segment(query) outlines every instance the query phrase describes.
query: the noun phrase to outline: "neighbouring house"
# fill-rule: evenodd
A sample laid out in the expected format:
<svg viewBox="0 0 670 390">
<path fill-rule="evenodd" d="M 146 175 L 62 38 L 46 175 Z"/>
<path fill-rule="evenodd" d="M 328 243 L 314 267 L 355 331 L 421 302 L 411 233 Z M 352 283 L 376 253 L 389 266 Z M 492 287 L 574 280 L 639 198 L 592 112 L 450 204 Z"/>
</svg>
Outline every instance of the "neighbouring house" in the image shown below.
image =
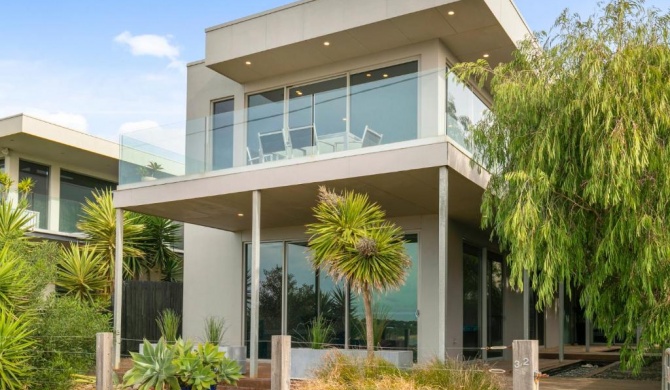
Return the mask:
<svg viewBox="0 0 670 390">
<path fill-rule="evenodd" d="M 556 313 L 535 313 L 531 294 L 512 291 L 506 286 L 507 266 L 490 233 L 480 229 L 480 201 L 490 175 L 472 159 L 468 127 L 479 120 L 492 102 L 488 90 L 460 84 L 447 71 L 455 63 L 485 58 L 493 64 L 511 60 L 516 43 L 531 33 L 512 0 L 305 0 L 206 29 L 206 58 L 187 65 L 187 122 L 183 124 L 139 131 L 122 136 L 120 183 L 114 198 L 116 207 L 185 222 L 184 337 L 201 338 L 205 316 L 224 316 L 228 326 L 226 343 L 248 346 L 252 376 L 258 359 L 269 359 L 271 335 L 288 334 L 298 343 L 305 335 L 305 325 L 320 314 L 335 325 L 333 344 L 349 347 L 364 344 L 358 327 L 363 311 L 358 297 L 349 295 L 346 287 L 309 267 L 305 224 L 311 222 L 318 186 L 364 192 L 385 209 L 389 218 L 403 227 L 413 264 L 406 284 L 400 290 L 377 296 L 377 308 L 389 318 L 380 342 L 381 347 L 413 350 L 419 362 L 435 356 L 499 359 L 503 352 L 482 350 L 484 346 L 510 345 L 513 339 L 536 338 L 545 346 L 558 345 Z M 137 171 L 153 161 L 164 169 L 150 179 Z"/>
<path fill-rule="evenodd" d="M 29 235 L 36 238 L 60 241 L 78 241 L 84 238 L 76 226 L 84 200 L 96 189 L 115 189 L 117 184 L 119 147 L 116 143 L 23 114 L 0 118 L 0 169 L 8 173 L 14 184 L 11 190 L 15 197 L 17 183 L 24 178 L 31 178 L 35 184 L 28 198 L 28 209 L 33 217 Z"/>
</svg>

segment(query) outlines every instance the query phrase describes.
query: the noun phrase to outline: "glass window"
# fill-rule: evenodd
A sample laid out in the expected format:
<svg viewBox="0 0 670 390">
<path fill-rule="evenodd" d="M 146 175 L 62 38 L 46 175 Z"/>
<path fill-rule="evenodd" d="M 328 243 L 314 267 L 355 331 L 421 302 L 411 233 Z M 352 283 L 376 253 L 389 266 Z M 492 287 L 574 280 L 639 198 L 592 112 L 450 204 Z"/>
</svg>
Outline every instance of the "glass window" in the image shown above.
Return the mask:
<svg viewBox="0 0 670 390">
<path fill-rule="evenodd" d="M 488 108 L 472 91 L 469 87 L 459 81 L 454 74 L 449 73 L 447 77 L 447 105 L 446 109 L 447 117 L 447 134 L 456 142 L 467 150 L 472 151 L 470 132 L 470 127 L 480 121 L 488 110 Z"/>
<path fill-rule="evenodd" d="M 488 272 L 487 279 L 487 300 L 488 298 L 487 307 L 488 314 L 487 322 L 488 332 L 487 330 L 488 346 L 498 346 L 503 345 L 503 291 L 504 281 L 502 256 L 496 253 L 489 251 L 487 255 L 488 262 L 487 267 Z M 488 352 L 487 358 L 498 357 L 502 357 L 502 350 L 493 350 Z"/>
<path fill-rule="evenodd" d="M 247 127 L 247 146 L 250 159 L 258 157 L 260 152 L 259 134 L 272 133 L 283 130 L 284 100 L 284 89 L 282 88 L 248 96 Z"/>
<path fill-rule="evenodd" d="M 481 266 L 480 267 L 481 250 L 470 245 L 464 244 L 463 251 L 463 354 L 466 359 L 477 358 L 480 354 L 481 341 L 480 334 L 480 302 L 481 280 L 480 276 Z"/>
<path fill-rule="evenodd" d="M 28 178 L 33 179 L 34 185 L 32 191 L 28 197 L 28 209 L 39 213 L 39 219 L 38 227 L 41 229 L 48 229 L 49 175 L 49 167 L 47 166 L 26 161 L 20 159 L 19 166 L 19 181 Z"/>
<path fill-rule="evenodd" d="M 0 159 L 0 170 L 1 172 L 5 172 L 5 162 L 4 158 L 2 159 Z"/>
<path fill-rule="evenodd" d="M 86 198 L 90 198 L 93 191 L 98 190 L 113 189 L 116 187 L 115 183 L 63 170 L 61 170 L 60 183 L 60 200 L 59 231 L 64 232 L 78 232 L 76 224 L 80 217 L 82 204 L 85 204 Z"/>
<path fill-rule="evenodd" d="M 258 357 L 262 359 L 271 359 L 271 336 L 282 334 L 283 270 L 284 246 L 283 242 L 273 242 L 271 243 L 261 243 L 260 258 L 259 311 L 259 334 Z M 246 311 L 246 339 L 247 351 L 250 352 L 250 308 L 251 286 L 250 270 L 251 264 L 251 244 L 246 244 L 246 286 L 247 290 Z"/>
<path fill-rule="evenodd" d="M 406 244 L 405 248 L 412 262 L 405 284 L 398 290 L 392 290 L 382 294 L 373 294 L 373 331 L 375 335 L 375 344 L 387 349 L 412 350 L 416 360 L 417 342 L 417 320 L 416 313 L 417 309 L 418 257 L 419 247 L 417 234 L 405 235 Z M 352 344 L 365 346 L 365 318 L 362 297 L 358 296 L 355 302 L 355 309 L 352 330 Z"/>
<path fill-rule="evenodd" d="M 234 109 L 234 100 L 233 98 L 221 101 L 217 101 L 213 105 L 212 134 L 212 169 L 215 170 L 233 167 Z"/>
<path fill-rule="evenodd" d="M 345 77 L 289 88 L 289 139 L 292 135 L 290 131 L 313 125 L 317 139 L 332 139 L 333 142 L 326 141 L 318 145 L 320 152 L 331 152 L 335 150 L 335 142 L 341 141 L 345 138 L 346 126 L 347 81 Z M 316 141 L 309 145 L 315 145 Z M 302 151 L 307 154 L 307 150 Z"/>
<path fill-rule="evenodd" d="M 407 63 L 351 75 L 350 132 L 362 139 L 366 126 L 382 136 L 380 143 L 393 143 L 417 138 L 418 98 L 418 80 L 417 76 L 418 62 L 414 61 Z"/>
</svg>

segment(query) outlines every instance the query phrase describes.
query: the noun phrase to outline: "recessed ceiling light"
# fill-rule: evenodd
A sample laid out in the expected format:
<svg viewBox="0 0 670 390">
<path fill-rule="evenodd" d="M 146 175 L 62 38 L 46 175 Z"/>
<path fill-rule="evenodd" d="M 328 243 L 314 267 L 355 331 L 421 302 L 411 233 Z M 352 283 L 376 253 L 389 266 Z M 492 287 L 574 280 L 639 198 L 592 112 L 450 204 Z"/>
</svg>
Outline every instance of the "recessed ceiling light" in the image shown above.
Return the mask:
<svg viewBox="0 0 670 390">
<path fill-rule="evenodd" d="M 299 90 L 297 90 L 296 93 L 298 96 L 302 96 L 304 94 Z"/>
<path fill-rule="evenodd" d="M 366 77 L 371 77 L 372 76 L 369 72 L 368 74 L 367 72 Z"/>
<path fill-rule="evenodd" d="M 326 41 L 324 42 L 323 43 L 324 46 L 329 46 L 330 44 L 330 42 L 328 41 Z"/>
<path fill-rule="evenodd" d="M 238 213 L 237 215 L 238 217 L 242 217 L 245 215 L 242 213 Z"/>
<path fill-rule="evenodd" d="M 451 10 L 446 13 L 450 16 L 452 16 L 456 13 L 452 10 Z"/>
<path fill-rule="evenodd" d="M 383 77 L 386 78 L 388 77 L 388 74 L 383 74 Z"/>
<path fill-rule="evenodd" d="M 483 58 L 488 58 L 489 56 L 489 54 L 485 53 L 484 55 L 483 53 Z"/>
<path fill-rule="evenodd" d="M 245 64 L 247 65 L 251 65 L 251 61 L 246 61 Z"/>
</svg>

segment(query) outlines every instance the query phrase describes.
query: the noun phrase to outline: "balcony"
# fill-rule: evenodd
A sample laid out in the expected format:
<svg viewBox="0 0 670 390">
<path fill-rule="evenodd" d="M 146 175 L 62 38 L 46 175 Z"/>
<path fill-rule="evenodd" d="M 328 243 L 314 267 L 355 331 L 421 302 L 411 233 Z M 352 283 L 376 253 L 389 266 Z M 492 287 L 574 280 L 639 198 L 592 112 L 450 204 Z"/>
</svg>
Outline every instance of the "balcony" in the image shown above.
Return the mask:
<svg viewBox="0 0 670 390">
<path fill-rule="evenodd" d="M 287 86 L 267 91 L 246 95 L 242 104 L 232 98 L 214 102 L 212 116 L 190 120 L 184 123 L 129 132 L 122 135 L 119 175 L 120 184 L 124 185 L 233 169 L 243 167 L 297 163 L 337 153 L 365 153 L 390 144 L 397 144 L 422 138 L 442 137 L 446 134 L 466 152 L 471 150 L 467 127 L 479 120 L 487 108 L 470 89 L 460 84 L 451 76 L 445 76 L 444 71 L 418 72 L 417 61 L 334 77 L 306 84 Z M 438 109 L 438 85 L 446 82 L 448 97 L 443 109 Z M 236 111 L 235 106 L 247 107 Z"/>
</svg>

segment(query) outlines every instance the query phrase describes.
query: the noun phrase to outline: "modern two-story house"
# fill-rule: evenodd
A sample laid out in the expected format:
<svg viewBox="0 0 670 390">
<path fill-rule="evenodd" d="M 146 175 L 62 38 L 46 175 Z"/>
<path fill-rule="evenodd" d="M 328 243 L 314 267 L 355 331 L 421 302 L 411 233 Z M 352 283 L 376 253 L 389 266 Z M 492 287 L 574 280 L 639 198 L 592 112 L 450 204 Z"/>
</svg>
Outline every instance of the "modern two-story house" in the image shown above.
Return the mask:
<svg viewBox="0 0 670 390">
<path fill-rule="evenodd" d="M 32 218 L 30 235 L 38 239 L 46 239 L 60 241 L 76 241 L 83 238 L 76 228 L 82 205 L 95 189 L 116 189 L 119 167 L 118 158 L 119 144 L 23 114 L 0 119 L 0 168 L 9 175 L 14 184 L 9 195 L 16 196 L 16 183 L 25 178 L 32 178 L 34 186 L 28 198 L 28 207 Z"/>
<path fill-rule="evenodd" d="M 270 357 L 270 336 L 286 333 L 299 343 L 309 321 L 321 314 L 336 328 L 332 343 L 349 349 L 363 343 L 359 328 L 363 305 L 346 287 L 309 267 L 305 224 L 311 222 L 318 186 L 363 192 L 385 209 L 388 217 L 403 228 L 413 267 L 403 288 L 375 297 L 377 315 L 389 320 L 378 344 L 384 348 L 411 349 L 419 362 L 435 356 L 500 357 L 500 351 L 485 351 L 481 347 L 510 344 L 514 338 L 543 338 L 545 317 L 532 311 L 529 296 L 507 289 L 505 261 L 488 232 L 480 230 L 480 200 L 490 175 L 472 159 L 467 126 L 479 120 L 491 102 L 488 90 L 460 84 L 447 72 L 452 64 L 484 58 L 494 64 L 509 61 L 518 41 L 531 34 L 512 0 L 304 0 L 207 29 L 205 59 L 188 65 L 187 122 L 182 126 L 139 131 L 122 136 L 120 185 L 114 196 L 115 207 L 185 221 L 184 337 L 201 337 L 205 316 L 223 316 L 227 322 L 226 343 L 248 346 L 252 377 L 258 360 Z M 143 177 L 142 168 L 153 162 L 162 168 L 154 178 Z"/>
</svg>

